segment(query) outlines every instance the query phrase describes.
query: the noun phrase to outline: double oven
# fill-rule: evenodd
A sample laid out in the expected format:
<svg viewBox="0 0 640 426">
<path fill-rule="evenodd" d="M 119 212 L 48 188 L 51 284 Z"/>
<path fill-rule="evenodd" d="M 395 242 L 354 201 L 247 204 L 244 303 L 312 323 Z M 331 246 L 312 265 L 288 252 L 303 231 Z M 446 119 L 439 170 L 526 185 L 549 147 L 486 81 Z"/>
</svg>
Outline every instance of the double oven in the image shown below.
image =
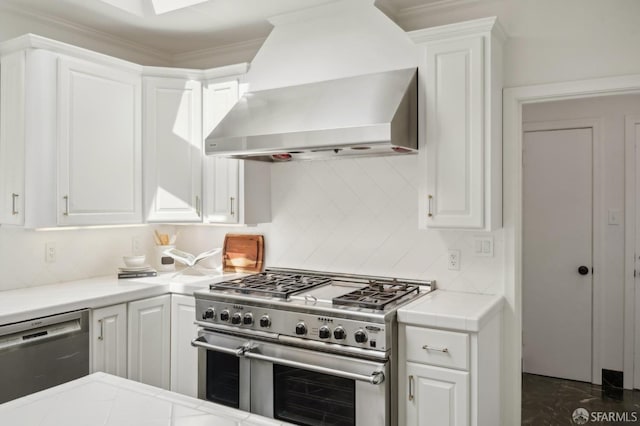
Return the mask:
<svg viewBox="0 0 640 426">
<path fill-rule="evenodd" d="M 389 360 L 375 361 L 290 346 L 276 342 L 250 339 L 202 329 L 194 343 L 199 347 L 199 398 L 291 423 L 303 425 L 391 425 L 390 398 L 391 394 Z"/>
<path fill-rule="evenodd" d="M 198 348 L 198 392 L 199 398 L 298 425 L 375 426 L 395 426 L 397 422 L 397 377 L 397 334 L 396 311 L 399 306 L 432 290 L 433 282 L 414 281 L 283 269 L 268 269 L 263 273 L 211 285 L 210 290 L 196 292 L 196 323 L 201 327 L 191 344 Z"/>
</svg>

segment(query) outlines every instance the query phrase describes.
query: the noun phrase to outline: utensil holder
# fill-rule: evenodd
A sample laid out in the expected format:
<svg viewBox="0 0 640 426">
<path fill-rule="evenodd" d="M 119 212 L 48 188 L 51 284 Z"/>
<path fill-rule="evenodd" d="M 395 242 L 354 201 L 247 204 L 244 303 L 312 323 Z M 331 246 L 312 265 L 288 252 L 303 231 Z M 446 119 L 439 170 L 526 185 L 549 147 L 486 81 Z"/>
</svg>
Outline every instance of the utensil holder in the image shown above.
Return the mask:
<svg viewBox="0 0 640 426">
<path fill-rule="evenodd" d="M 165 272 L 170 271 L 175 271 L 175 260 L 171 257 L 163 254 L 165 250 L 175 248 L 175 245 L 159 245 L 155 246 L 154 257 L 154 265 L 157 271 L 161 271 Z"/>
</svg>

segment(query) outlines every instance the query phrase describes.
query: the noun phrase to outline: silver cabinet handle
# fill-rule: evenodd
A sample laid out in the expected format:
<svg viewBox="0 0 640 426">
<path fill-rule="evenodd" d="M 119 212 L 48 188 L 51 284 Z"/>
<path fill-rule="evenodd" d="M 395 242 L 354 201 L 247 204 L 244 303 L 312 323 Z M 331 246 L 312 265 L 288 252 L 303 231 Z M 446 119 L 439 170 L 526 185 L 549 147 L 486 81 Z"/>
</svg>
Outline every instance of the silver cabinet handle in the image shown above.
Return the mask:
<svg viewBox="0 0 640 426">
<path fill-rule="evenodd" d="M 63 213 L 64 216 L 68 216 L 69 214 L 69 197 L 70 196 L 66 195 L 62 198 L 65 200 L 65 210 Z"/>
<path fill-rule="evenodd" d="M 414 390 L 413 392 L 414 384 L 414 377 L 415 376 L 411 375 L 409 377 L 409 393 L 408 397 L 409 401 L 413 401 L 414 399 Z"/>
<path fill-rule="evenodd" d="M 100 333 L 98 337 L 98 340 L 103 340 L 103 319 L 99 319 L 98 321 L 100 325 Z"/>
<path fill-rule="evenodd" d="M 200 216 L 201 214 L 200 196 L 196 196 L 195 200 L 196 208 L 196 212 L 197 216 Z"/>
<path fill-rule="evenodd" d="M 428 217 L 433 217 L 432 207 L 433 197 L 432 195 L 428 195 Z"/>
<path fill-rule="evenodd" d="M 244 345 L 236 349 L 233 349 L 225 347 L 214 345 L 207 343 L 205 338 L 201 336 L 191 341 L 192 346 L 223 353 L 237 356 L 238 357 L 242 357 L 247 349 L 247 346 Z"/>
<path fill-rule="evenodd" d="M 234 210 L 234 206 L 235 198 L 234 197 L 230 197 L 230 213 L 233 217 L 235 214 Z"/>
<path fill-rule="evenodd" d="M 16 207 L 16 200 L 19 196 L 19 194 L 13 193 L 12 194 L 12 215 L 18 215 L 19 213 Z"/>
<path fill-rule="evenodd" d="M 378 385 L 384 382 L 385 378 L 384 373 L 380 371 L 374 371 L 370 376 L 345 371 L 337 370 L 320 366 L 298 362 L 281 358 L 276 358 L 252 352 L 250 350 L 244 353 L 244 356 L 251 359 L 255 359 L 286 366 L 308 370 L 349 379 L 366 382 L 374 385 Z"/>
<path fill-rule="evenodd" d="M 449 352 L 448 348 L 444 347 L 445 348 L 438 348 L 426 345 L 424 345 L 423 344 L 422 349 L 429 351 L 436 351 L 440 352 L 447 353 Z"/>
</svg>

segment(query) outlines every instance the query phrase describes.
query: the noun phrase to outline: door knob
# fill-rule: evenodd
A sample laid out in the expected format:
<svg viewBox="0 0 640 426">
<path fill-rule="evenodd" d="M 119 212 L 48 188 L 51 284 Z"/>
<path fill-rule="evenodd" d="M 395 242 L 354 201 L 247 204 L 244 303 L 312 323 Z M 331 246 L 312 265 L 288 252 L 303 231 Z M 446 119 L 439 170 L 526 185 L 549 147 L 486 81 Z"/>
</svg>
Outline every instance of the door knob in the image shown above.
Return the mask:
<svg viewBox="0 0 640 426">
<path fill-rule="evenodd" d="M 578 269 L 578 273 L 581 275 L 587 275 L 589 272 L 589 268 L 586 266 L 580 266 Z"/>
</svg>

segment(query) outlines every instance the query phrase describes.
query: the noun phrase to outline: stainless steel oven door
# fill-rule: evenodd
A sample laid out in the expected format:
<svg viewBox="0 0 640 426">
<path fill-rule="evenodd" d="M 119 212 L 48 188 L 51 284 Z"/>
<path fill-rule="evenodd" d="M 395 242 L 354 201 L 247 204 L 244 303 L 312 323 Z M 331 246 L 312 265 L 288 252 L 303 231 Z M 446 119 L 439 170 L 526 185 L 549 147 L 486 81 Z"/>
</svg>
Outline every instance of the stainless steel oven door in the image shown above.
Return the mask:
<svg viewBox="0 0 640 426">
<path fill-rule="evenodd" d="M 303 425 L 335 424 L 340 425 L 391 425 L 391 420 L 389 362 L 374 361 L 288 346 L 283 344 L 254 340 L 201 330 L 193 345 L 202 348 L 199 352 L 199 397 L 221 403 L 226 403 L 216 395 L 226 388 L 232 395 L 227 402 L 235 402 L 237 388 L 238 396 L 238 408 L 269 417 Z M 235 356 L 236 362 L 230 362 Z"/>
</svg>

